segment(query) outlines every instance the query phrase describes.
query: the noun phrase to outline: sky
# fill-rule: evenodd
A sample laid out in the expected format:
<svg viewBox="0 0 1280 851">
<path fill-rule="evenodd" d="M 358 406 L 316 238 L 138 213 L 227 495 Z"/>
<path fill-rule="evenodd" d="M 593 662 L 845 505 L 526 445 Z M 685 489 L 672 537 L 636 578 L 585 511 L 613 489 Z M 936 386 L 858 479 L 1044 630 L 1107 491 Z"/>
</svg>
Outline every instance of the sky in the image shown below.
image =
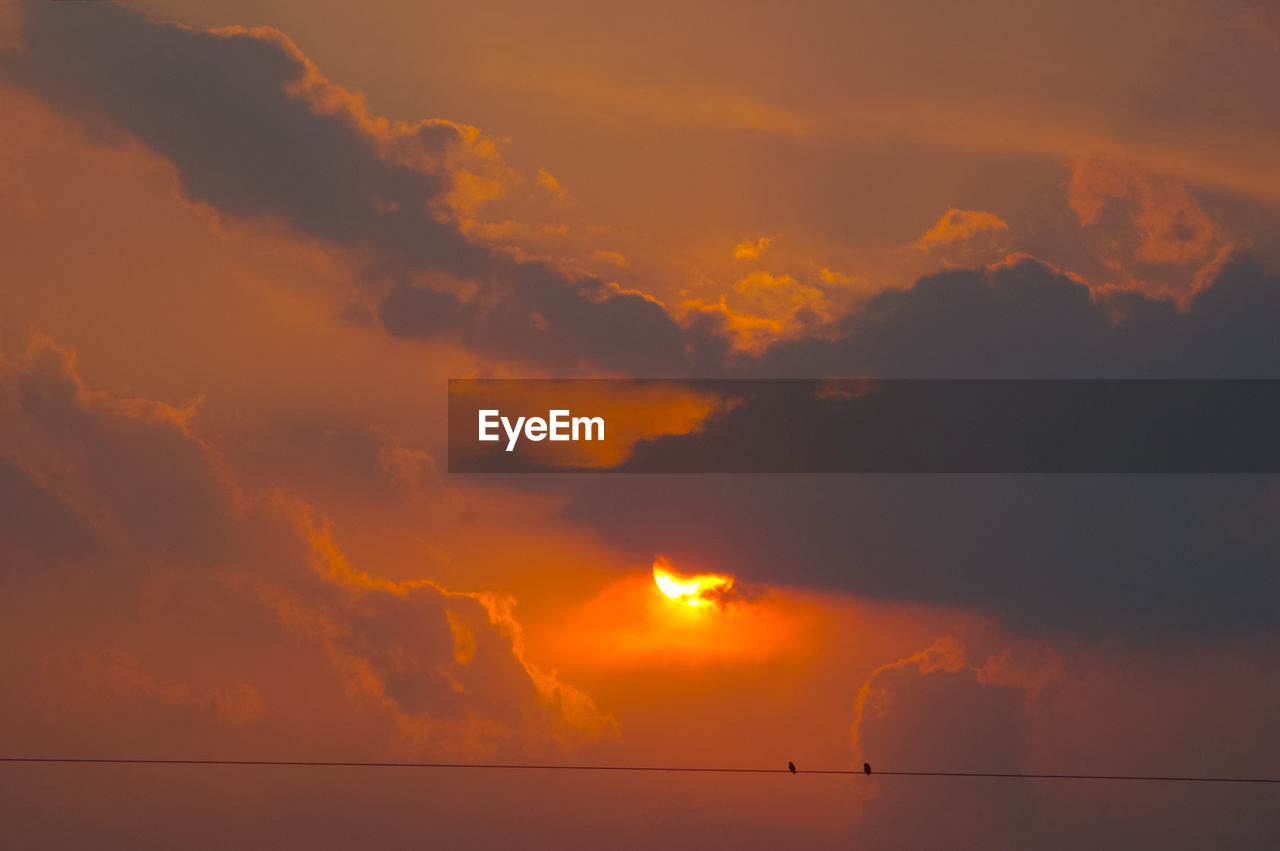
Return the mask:
<svg viewBox="0 0 1280 851">
<path fill-rule="evenodd" d="M 1275 777 L 1280 759 L 1280 482 L 1274 476 L 976 475 L 461 475 L 447 473 L 448 378 L 1280 378 L 1280 4 L 1267 0 L 718 3 L 335 3 L 324 0 L 13 2 L 0 8 L 0 757 L 99 757 L 801 768 L 798 775 L 0 764 L 0 845 L 17 848 L 680 847 L 1274 848 L 1280 841 L 1276 787 L 806 775 L 805 768 Z M 677 422 L 638 422 L 638 431 L 691 428 L 708 410 L 695 399 Z"/>
</svg>

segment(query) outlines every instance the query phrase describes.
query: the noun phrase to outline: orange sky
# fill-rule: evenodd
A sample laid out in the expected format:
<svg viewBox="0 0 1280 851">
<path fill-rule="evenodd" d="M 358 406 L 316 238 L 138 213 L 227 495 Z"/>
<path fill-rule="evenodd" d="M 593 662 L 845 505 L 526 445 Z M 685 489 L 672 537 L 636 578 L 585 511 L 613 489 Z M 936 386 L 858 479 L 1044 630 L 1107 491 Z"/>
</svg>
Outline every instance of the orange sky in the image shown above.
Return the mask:
<svg viewBox="0 0 1280 851">
<path fill-rule="evenodd" d="M 484 478 L 445 473 L 448 378 L 730 375 L 984 374 L 1277 377 L 1280 117 L 1272 89 L 1280 63 L 1280 22 L 1273 3 L 871 4 L 669 4 L 621 11 L 579 2 L 442 4 L 142 0 L 117 4 L 21 4 L 0 22 L 0 677 L 0 756 L 110 756 L 858 768 L 1273 776 L 1280 753 L 1273 481 L 1168 486 L 1171 502 L 1095 501 L 1087 484 L 985 483 L 712 477 Z M 576 775 L 0 765 L 0 821 L 5 847 L 422 847 L 637 846 L 1268 847 L 1278 840 L 1272 788 L 1099 787 L 822 776 Z M 692 606 L 655 585 L 654 565 L 677 574 L 732 577 L 732 588 Z M 636 420 L 635 435 L 689 429 L 719 401 L 695 398 L 679 423 Z M 1167 547 L 1140 540 L 1150 516 L 1167 524 Z"/>
</svg>

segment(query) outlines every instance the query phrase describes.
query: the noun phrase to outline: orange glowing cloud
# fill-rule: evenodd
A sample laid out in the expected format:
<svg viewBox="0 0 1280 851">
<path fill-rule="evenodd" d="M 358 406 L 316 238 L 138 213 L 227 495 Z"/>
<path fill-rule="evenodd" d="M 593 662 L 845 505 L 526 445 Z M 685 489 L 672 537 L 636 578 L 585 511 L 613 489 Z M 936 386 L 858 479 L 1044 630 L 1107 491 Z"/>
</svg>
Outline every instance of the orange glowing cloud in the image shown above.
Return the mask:
<svg viewBox="0 0 1280 851">
<path fill-rule="evenodd" d="M 290 515 L 300 535 L 308 541 L 312 550 L 312 566 L 320 576 L 356 592 L 385 592 L 403 598 L 419 593 L 438 594 L 445 600 L 478 604 L 488 621 L 468 621 L 463 612 L 447 609 L 445 613 L 454 644 L 453 657 L 460 666 L 469 666 L 476 653 L 476 626 L 482 625 L 494 628 L 509 643 L 511 654 L 535 687 L 543 704 L 557 711 L 569 728 L 553 731 L 557 738 L 610 735 L 616 732 L 616 722 L 611 715 L 600 711 L 588 693 L 562 681 L 556 673 L 532 663 L 527 657 L 523 628 L 514 615 L 515 599 L 508 595 L 486 592 L 455 592 L 430 579 L 414 579 L 396 582 L 353 568 L 333 540 L 331 527 L 326 524 L 317 527 L 311 507 L 276 493 L 273 498 L 278 507 Z M 393 707 L 403 726 L 407 718 L 393 702 L 385 699 L 385 686 L 381 679 L 366 670 L 367 662 L 358 658 L 353 661 L 361 674 L 357 679 L 365 689 Z M 328 647 L 332 657 L 350 662 L 347 653 Z"/>
<path fill-rule="evenodd" d="M 1008 229 L 1008 224 L 995 215 L 987 212 L 950 208 L 935 225 L 919 237 L 915 244 L 916 248 L 925 249 L 940 245 L 964 241 L 983 231 L 1002 231 Z"/>
<path fill-rule="evenodd" d="M 1113 200 L 1130 200 L 1135 207 L 1130 212 L 1131 222 L 1140 239 L 1135 258 L 1145 262 L 1176 265 L 1204 259 L 1222 238 L 1219 227 L 1201 207 L 1184 186 L 1172 180 L 1151 177 L 1131 161 L 1094 156 L 1074 160 L 1069 191 L 1069 202 L 1081 225 L 1094 225 L 1098 222 L 1104 208 Z"/>
<path fill-rule="evenodd" d="M 537 184 L 559 201 L 564 201 L 568 199 L 568 193 L 554 176 L 545 170 L 539 170 Z"/>
<path fill-rule="evenodd" d="M 250 38 L 270 43 L 304 70 L 301 76 L 285 85 L 286 94 L 305 101 L 317 115 L 343 117 L 368 136 L 385 160 L 429 173 L 443 166 L 451 174 L 452 188 L 445 199 L 447 205 L 457 214 L 469 214 L 486 201 L 502 197 L 518 178 L 516 172 L 503 162 L 496 143 L 475 127 L 440 118 L 425 119 L 414 123 L 389 119 L 372 113 L 363 94 L 330 81 L 288 35 L 271 26 L 248 27 L 232 26 L 209 30 L 210 35 L 225 39 Z M 558 193 L 564 192 L 548 173 L 539 173 L 552 182 L 547 187 Z"/>
<path fill-rule="evenodd" d="M 777 341 L 802 336 L 814 327 L 831 321 L 847 312 L 854 302 L 856 280 L 824 268 L 815 275 L 803 281 L 790 274 L 775 274 L 765 271 L 756 271 L 738 280 L 729 292 L 721 293 L 715 302 L 699 297 L 687 299 L 681 304 L 684 311 L 720 314 L 737 350 L 758 353 Z"/>
<path fill-rule="evenodd" d="M 964 646 L 954 638 L 944 637 L 937 640 L 928 648 L 892 662 L 883 664 L 873 670 L 858 692 L 854 707 L 854 717 L 851 729 L 851 745 L 856 756 L 861 757 L 861 726 L 869 707 L 881 704 L 878 711 L 883 711 L 883 694 L 877 683 L 877 678 L 886 673 L 915 666 L 922 674 L 938 670 L 953 672 L 959 670 L 964 664 Z"/>
<path fill-rule="evenodd" d="M 733 254 L 735 259 L 746 260 L 756 260 L 762 254 L 771 243 L 772 239 L 768 237 L 761 237 L 754 241 L 749 240 L 744 241 L 735 246 Z"/>
</svg>

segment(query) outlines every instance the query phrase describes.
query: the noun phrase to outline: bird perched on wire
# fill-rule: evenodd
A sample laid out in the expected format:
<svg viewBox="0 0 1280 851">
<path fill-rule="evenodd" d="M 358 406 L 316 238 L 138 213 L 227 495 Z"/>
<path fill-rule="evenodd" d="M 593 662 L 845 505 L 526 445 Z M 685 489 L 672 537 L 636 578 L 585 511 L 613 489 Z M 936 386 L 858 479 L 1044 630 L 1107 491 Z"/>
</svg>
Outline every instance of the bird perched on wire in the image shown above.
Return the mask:
<svg viewBox="0 0 1280 851">
<path fill-rule="evenodd" d="M 868 762 L 864 762 L 863 769 L 864 773 L 869 776 L 872 772 L 871 766 Z"/>
<path fill-rule="evenodd" d="M 794 774 L 797 772 L 796 766 L 795 766 L 794 762 L 788 762 L 788 768 L 791 773 Z"/>
</svg>

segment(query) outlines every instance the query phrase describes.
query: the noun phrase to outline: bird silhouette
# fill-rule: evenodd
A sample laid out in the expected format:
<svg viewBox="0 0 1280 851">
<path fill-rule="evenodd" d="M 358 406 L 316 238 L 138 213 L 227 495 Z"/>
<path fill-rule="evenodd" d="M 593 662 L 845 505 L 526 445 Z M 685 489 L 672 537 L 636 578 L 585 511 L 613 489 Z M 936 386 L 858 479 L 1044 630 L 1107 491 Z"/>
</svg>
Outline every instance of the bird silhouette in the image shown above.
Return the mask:
<svg viewBox="0 0 1280 851">
<path fill-rule="evenodd" d="M 797 772 L 796 766 L 795 766 L 794 762 L 788 762 L 788 768 L 791 773 L 794 774 Z"/>
<path fill-rule="evenodd" d="M 868 762 L 864 762 L 863 769 L 864 773 L 869 776 L 872 772 L 871 766 Z"/>
</svg>

